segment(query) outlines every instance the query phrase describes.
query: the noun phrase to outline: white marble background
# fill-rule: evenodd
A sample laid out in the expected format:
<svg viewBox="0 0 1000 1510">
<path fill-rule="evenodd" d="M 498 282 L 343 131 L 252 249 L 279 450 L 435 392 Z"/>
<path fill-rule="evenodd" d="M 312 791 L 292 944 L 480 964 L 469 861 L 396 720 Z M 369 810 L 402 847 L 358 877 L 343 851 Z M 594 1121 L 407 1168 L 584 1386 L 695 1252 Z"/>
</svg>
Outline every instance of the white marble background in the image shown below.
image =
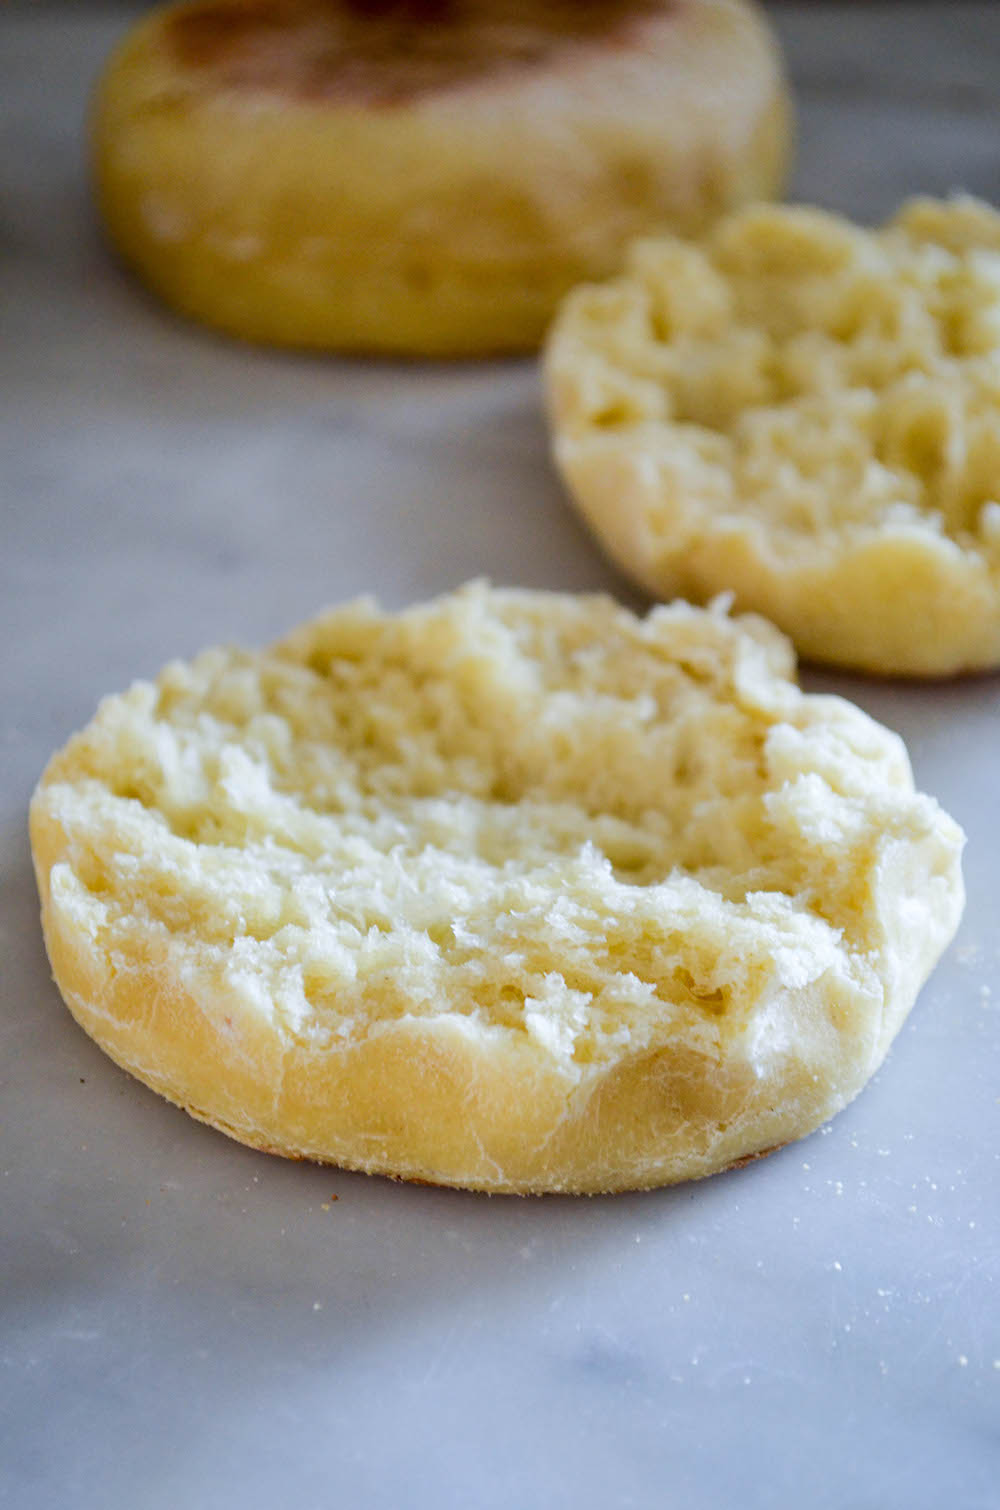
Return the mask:
<svg viewBox="0 0 1000 1510">
<path fill-rule="evenodd" d="M 48 753 L 90 715 L 98 696 L 218 638 L 261 643 L 328 601 L 368 589 L 397 605 L 486 572 L 501 582 L 625 591 L 569 514 L 549 469 L 532 363 L 405 368 L 246 351 L 170 319 L 120 274 L 102 251 L 88 207 L 81 122 L 91 78 L 136 5 L 8 3 L 0 11 L 0 958 L 0 1502 L 20 1510 L 268 1507 L 727 1510 L 941 1510 L 995 1510 L 1000 1503 L 1000 999 L 996 677 L 923 689 L 809 675 L 808 685 L 839 688 L 907 736 L 919 777 L 969 828 L 969 906 L 962 932 L 871 1089 L 823 1133 L 758 1165 L 695 1187 L 613 1200 L 494 1201 L 267 1161 L 192 1123 L 117 1071 L 73 1026 L 47 976 L 25 833 L 26 800 Z M 797 194 L 868 219 L 889 212 L 904 193 L 963 187 L 1000 201 L 1000 5 L 926 3 L 775 6 L 801 105 Z"/>
</svg>

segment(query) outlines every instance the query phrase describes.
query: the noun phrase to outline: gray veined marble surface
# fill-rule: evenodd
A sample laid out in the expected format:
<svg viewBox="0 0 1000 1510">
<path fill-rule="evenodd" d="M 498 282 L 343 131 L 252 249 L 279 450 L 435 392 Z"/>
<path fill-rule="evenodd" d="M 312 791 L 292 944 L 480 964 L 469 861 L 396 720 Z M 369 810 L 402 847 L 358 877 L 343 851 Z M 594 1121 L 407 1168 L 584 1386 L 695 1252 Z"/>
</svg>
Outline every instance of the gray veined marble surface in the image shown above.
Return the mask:
<svg viewBox="0 0 1000 1510">
<path fill-rule="evenodd" d="M 746 1170 L 689 1188 L 607 1200 L 495 1201 L 268 1161 L 195 1124 L 122 1075 L 74 1026 L 49 982 L 24 831 L 27 797 L 49 751 L 89 716 L 99 695 L 218 638 L 259 644 L 325 603 L 369 588 L 396 605 L 481 574 L 539 586 L 622 589 L 566 510 L 548 468 L 533 366 L 401 368 L 253 353 L 173 322 L 110 266 L 93 231 L 82 168 L 81 117 L 88 84 L 130 7 L 7 3 L 0 14 L 0 675 L 2 944 L 0 1218 L 0 1502 L 20 1510 L 263 1507 L 718 1510 L 942 1510 L 995 1510 L 1000 1503 L 1000 980 L 998 965 L 1000 680 L 920 688 L 810 675 L 806 684 L 842 690 L 907 737 L 919 779 L 968 827 L 968 911 L 960 934 L 872 1087 L 823 1133 Z M 905 192 L 963 187 L 1000 200 L 1000 5 L 787 5 L 776 12 L 800 95 L 799 194 L 868 218 L 887 213 Z"/>
</svg>

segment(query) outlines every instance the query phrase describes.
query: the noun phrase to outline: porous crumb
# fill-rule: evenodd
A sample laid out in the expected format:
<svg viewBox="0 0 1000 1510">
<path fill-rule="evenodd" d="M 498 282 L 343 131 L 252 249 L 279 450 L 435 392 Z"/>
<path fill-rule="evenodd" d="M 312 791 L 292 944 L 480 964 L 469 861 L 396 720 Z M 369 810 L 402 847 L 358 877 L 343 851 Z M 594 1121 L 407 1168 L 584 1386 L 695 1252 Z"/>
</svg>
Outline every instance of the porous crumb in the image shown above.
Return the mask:
<svg viewBox="0 0 1000 1510">
<path fill-rule="evenodd" d="M 325 615 L 264 654 L 215 649 L 103 703 L 93 722 L 52 762 L 32 806 L 33 840 L 55 970 L 71 1008 L 114 1056 L 164 1093 L 254 1146 L 417 1177 L 497 1188 L 609 1188 L 709 1171 L 812 1130 L 860 1088 L 882 1057 L 961 910 L 960 831 L 932 800 L 915 793 L 902 743 L 845 702 L 799 692 L 787 643 L 764 623 L 676 604 L 639 620 L 607 599 L 495 591 L 481 585 L 395 617 L 362 602 Z"/>
<path fill-rule="evenodd" d="M 637 243 L 619 279 L 575 291 L 566 302 L 550 337 L 546 366 L 557 461 L 584 516 L 619 563 L 657 596 L 684 595 L 699 601 L 731 589 L 739 606 L 767 613 L 812 658 L 896 673 L 937 674 L 1000 664 L 1000 214 L 975 200 L 914 200 L 878 232 L 811 208 L 762 206 L 733 215 L 698 244 L 674 238 Z"/>
</svg>

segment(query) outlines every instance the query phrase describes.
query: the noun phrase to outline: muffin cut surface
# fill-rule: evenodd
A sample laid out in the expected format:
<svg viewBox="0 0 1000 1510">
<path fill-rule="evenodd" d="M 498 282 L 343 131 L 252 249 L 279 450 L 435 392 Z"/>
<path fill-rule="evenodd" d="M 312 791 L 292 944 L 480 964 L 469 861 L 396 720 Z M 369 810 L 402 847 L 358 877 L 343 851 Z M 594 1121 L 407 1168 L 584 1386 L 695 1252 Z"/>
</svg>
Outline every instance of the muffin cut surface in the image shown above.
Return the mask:
<svg viewBox="0 0 1000 1510">
<path fill-rule="evenodd" d="M 555 324 L 546 356 L 556 459 L 578 507 L 604 545 L 626 570 L 657 596 L 702 600 L 731 589 L 739 607 L 767 614 L 811 658 L 882 672 L 933 675 L 1000 665 L 1000 214 L 975 200 L 914 200 L 880 231 L 869 231 L 824 212 L 798 207 L 759 207 L 731 216 L 700 243 L 669 239 L 637 243 L 621 278 L 571 294 Z"/>
<path fill-rule="evenodd" d="M 251 1145 L 390 1174 L 492 1190 L 616 1190 L 702 1175 L 809 1131 L 852 1097 L 876 1069 L 961 913 L 960 831 L 932 800 L 915 793 L 901 742 L 844 701 L 799 693 L 787 644 L 768 625 L 677 605 L 640 620 L 607 600 L 473 587 L 395 617 L 359 603 L 323 616 L 265 654 L 213 650 L 103 703 L 94 721 L 51 762 L 32 804 L 32 838 L 53 972 L 74 1015 L 117 1061 L 187 1109 Z"/>
</svg>

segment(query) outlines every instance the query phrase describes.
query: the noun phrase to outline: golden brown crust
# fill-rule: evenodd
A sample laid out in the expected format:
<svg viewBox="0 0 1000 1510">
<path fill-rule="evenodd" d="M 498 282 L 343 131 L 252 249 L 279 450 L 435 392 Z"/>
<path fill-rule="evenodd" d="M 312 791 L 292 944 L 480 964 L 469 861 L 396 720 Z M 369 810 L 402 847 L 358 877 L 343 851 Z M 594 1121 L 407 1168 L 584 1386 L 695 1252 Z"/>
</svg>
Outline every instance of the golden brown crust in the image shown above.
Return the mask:
<svg viewBox="0 0 1000 1510">
<path fill-rule="evenodd" d="M 167 22 L 164 38 L 180 69 L 208 73 L 225 88 L 313 101 L 350 101 L 376 107 L 398 106 L 489 79 L 553 66 L 563 52 L 586 46 L 613 49 L 634 42 L 638 25 L 648 18 L 672 16 L 684 8 L 684 0 L 529 0 L 526 4 L 506 5 L 473 0 L 386 0 L 362 3 L 357 0 L 196 0 L 177 11 Z"/>
<path fill-rule="evenodd" d="M 787 1146 L 787 1144 L 775 1144 L 770 1147 L 762 1149 L 756 1152 L 749 1153 L 740 1158 L 735 1160 L 727 1167 L 727 1171 L 736 1171 L 758 1160 L 765 1158 Z"/>
<path fill-rule="evenodd" d="M 612 272 L 632 238 L 665 226 L 695 232 L 733 205 L 773 195 L 785 181 L 790 126 L 780 58 L 763 14 L 744 0 L 677 0 L 676 4 L 574 7 L 574 36 L 560 30 L 564 7 L 541 5 L 515 26 L 505 5 L 455 6 L 451 28 L 428 23 L 411 47 L 398 9 L 353 15 L 316 1 L 240 5 L 208 1 L 156 9 L 127 36 L 104 72 L 94 114 L 95 173 L 101 212 L 117 250 L 172 307 L 245 339 L 329 349 L 431 356 L 485 355 L 536 347 L 560 296 L 583 279 Z"/>
</svg>

